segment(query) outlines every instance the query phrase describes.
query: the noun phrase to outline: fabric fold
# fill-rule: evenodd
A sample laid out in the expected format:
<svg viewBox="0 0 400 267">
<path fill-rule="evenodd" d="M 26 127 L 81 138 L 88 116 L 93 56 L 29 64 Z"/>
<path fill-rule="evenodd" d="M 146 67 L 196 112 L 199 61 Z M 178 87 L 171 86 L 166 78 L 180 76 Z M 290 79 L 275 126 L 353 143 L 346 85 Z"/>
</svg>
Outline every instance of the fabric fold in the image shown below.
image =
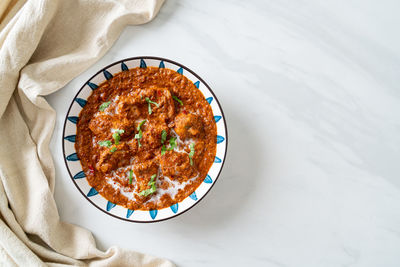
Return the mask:
<svg viewBox="0 0 400 267">
<path fill-rule="evenodd" d="M 18 265 L 23 266 L 43 266 L 47 264 L 51 266 L 71 265 L 94 266 L 174 266 L 169 261 L 111 246 L 105 253 L 97 249 L 92 234 L 85 229 L 60 221 L 53 194 L 55 175 L 51 154 L 48 147 L 55 123 L 55 112 L 43 97 L 58 90 L 100 58 L 110 48 L 126 25 L 137 25 L 151 21 L 158 12 L 163 2 L 162 0 L 137 0 L 113 1 L 91 0 L 28 0 L 0 32 L 0 138 L 7 141 L 0 148 L 0 238 L 0 260 L 4 259 L 8 266 Z"/>
</svg>

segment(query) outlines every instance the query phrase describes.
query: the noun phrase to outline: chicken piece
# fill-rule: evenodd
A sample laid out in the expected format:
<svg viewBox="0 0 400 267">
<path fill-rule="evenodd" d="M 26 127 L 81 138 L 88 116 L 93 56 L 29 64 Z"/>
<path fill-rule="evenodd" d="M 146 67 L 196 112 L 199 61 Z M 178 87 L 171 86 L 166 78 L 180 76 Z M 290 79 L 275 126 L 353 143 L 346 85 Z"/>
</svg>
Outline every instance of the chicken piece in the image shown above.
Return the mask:
<svg viewBox="0 0 400 267">
<path fill-rule="evenodd" d="M 134 124 L 125 117 L 117 115 L 112 116 L 110 115 L 100 115 L 91 119 L 89 123 L 89 129 L 100 139 L 104 139 L 104 140 L 112 138 L 112 129 L 118 129 L 125 130 L 121 137 L 130 135 L 134 130 Z"/>
<path fill-rule="evenodd" d="M 174 104 L 171 93 L 168 89 L 164 88 L 151 87 L 144 89 L 139 89 L 132 92 L 127 96 L 120 97 L 118 101 L 116 102 L 117 106 L 116 110 L 118 114 L 122 114 L 131 120 L 137 120 L 140 118 L 144 118 L 150 115 L 149 112 L 149 104 L 146 98 L 158 104 L 150 103 L 152 114 L 156 114 L 164 120 L 168 120 L 172 119 L 175 113 Z"/>
<path fill-rule="evenodd" d="M 141 98 L 137 95 L 133 96 L 125 96 L 120 98 L 117 103 L 117 107 L 116 110 L 118 114 L 122 114 L 127 118 L 131 120 L 136 120 L 143 117 L 147 116 L 147 109 L 145 109 L 144 105 L 145 103 L 140 99 Z"/>
<path fill-rule="evenodd" d="M 182 112 L 178 114 L 175 118 L 175 125 L 174 129 L 181 139 L 183 140 L 194 137 L 202 137 L 204 134 L 204 127 L 200 117 L 194 114 L 186 114 Z"/>
<path fill-rule="evenodd" d="M 135 174 L 137 183 L 137 191 L 138 193 L 151 187 L 148 184 L 150 180 L 152 175 L 156 174 L 157 176 L 159 167 L 156 161 L 152 160 L 147 160 L 145 161 L 140 161 L 140 162 L 133 165 L 133 169 L 132 169 Z"/>
<path fill-rule="evenodd" d="M 171 94 L 169 90 L 165 88 L 153 87 L 141 90 L 140 95 L 141 99 L 143 100 L 146 105 L 146 108 L 148 108 L 148 103 L 146 100 L 146 98 L 158 104 L 158 106 L 155 104 L 151 104 L 152 113 L 156 114 L 162 119 L 168 121 L 172 119 L 175 114 L 175 110 L 174 101 Z"/>
<path fill-rule="evenodd" d="M 164 129 L 169 135 L 169 129 L 167 125 L 164 121 L 152 119 L 152 120 L 148 121 L 142 126 L 143 136 L 141 140 L 142 148 L 145 150 L 161 147 L 162 146 L 161 142 L 161 138 L 162 132 Z"/>
<path fill-rule="evenodd" d="M 138 179 L 143 178 L 149 176 L 149 177 L 154 174 L 157 174 L 158 170 L 158 165 L 156 161 L 152 160 L 147 160 L 143 161 L 140 161 L 140 162 L 133 165 L 133 169 L 132 169 Z"/>
<path fill-rule="evenodd" d="M 132 151 L 129 149 L 129 145 L 126 143 L 120 143 L 120 144 L 116 146 L 112 146 L 116 148 L 117 149 L 113 152 L 112 148 L 104 147 L 101 152 L 99 160 L 96 165 L 96 169 L 103 173 L 107 173 L 120 167 L 122 167 L 130 164 L 130 160 L 133 155 Z"/>
<path fill-rule="evenodd" d="M 186 181 L 195 175 L 195 171 L 194 167 L 190 163 L 190 159 L 187 153 L 183 153 L 174 151 L 167 151 L 162 157 L 161 155 L 160 165 L 163 175 L 168 177 L 174 180 L 178 180 L 180 182 Z"/>
</svg>

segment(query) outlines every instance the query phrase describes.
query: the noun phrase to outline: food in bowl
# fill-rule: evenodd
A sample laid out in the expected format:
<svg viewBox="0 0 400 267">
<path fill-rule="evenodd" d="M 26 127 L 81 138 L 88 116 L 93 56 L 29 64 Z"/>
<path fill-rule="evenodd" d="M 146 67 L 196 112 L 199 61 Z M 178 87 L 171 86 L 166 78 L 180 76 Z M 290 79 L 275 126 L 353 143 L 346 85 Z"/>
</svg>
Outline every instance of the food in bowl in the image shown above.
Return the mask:
<svg viewBox="0 0 400 267">
<path fill-rule="evenodd" d="M 115 74 L 109 79 L 100 84 L 97 89 L 93 91 L 79 115 L 75 147 L 88 182 L 95 190 L 112 203 L 134 210 L 150 210 L 166 208 L 181 201 L 194 192 L 204 179 L 214 160 L 216 154 L 217 130 L 211 107 L 202 94 L 190 80 L 180 73 L 167 68 L 148 67 L 144 68 L 137 67 Z"/>
</svg>

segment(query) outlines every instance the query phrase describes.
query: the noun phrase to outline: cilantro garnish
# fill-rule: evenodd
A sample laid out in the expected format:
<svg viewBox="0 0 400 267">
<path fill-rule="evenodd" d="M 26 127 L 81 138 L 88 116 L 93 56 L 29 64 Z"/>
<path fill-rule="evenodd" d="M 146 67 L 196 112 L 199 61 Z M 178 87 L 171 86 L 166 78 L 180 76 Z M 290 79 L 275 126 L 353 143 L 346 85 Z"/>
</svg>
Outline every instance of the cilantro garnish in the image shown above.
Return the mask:
<svg viewBox="0 0 400 267">
<path fill-rule="evenodd" d="M 146 189 L 144 190 L 139 193 L 140 196 L 145 196 L 145 197 L 156 192 L 155 178 L 158 176 L 155 174 L 153 175 L 152 175 L 150 180 L 148 184 L 148 185 L 152 187 L 148 189 Z"/>
<path fill-rule="evenodd" d="M 142 120 L 144 121 L 141 121 L 137 128 L 138 132 L 139 130 L 140 132 L 141 126 L 143 126 L 143 125 L 146 121 L 147 120 Z"/>
<path fill-rule="evenodd" d="M 167 136 L 167 132 L 164 130 L 162 130 L 161 137 L 161 144 L 165 144 L 164 143 L 166 140 Z"/>
<path fill-rule="evenodd" d="M 194 155 L 195 151 L 194 145 L 196 144 L 192 143 L 189 145 L 190 151 L 189 155 L 190 161 L 190 165 L 193 165 L 193 159 L 192 159 Z"/>
<path fill-rule="evenodd" d="M 152 187 L 150 189 L 146 189 L 142 191 L 137 195 L 141 196 L 145 196 L 145 197 L 149 195 L 154 193 L 155 191 L 156 193 L 156 188 Z"/>
<path fill-rule="evenodd" d="M 159 104 L 150 100 L 147 96 L 145 99 L 148 104 L 148 112 L 151 116 L 152 112 L 152 111 L 151 104 L 157 105 L 155 106 L 159 107 Z"/>
<path fill-rule="evenodd" d="M 133 172 L 131 169 L 129 172 L 129 184 L 132 184 L 133 176 Z"/>
<path fill-rule="evenodd" d="M 111 101 L 107 101 L 109 102 L 105 102 L 100 105 L 99 108 L 100 111 L 104 111 L 111 103 Z"/>
<path fill-rule="evenodd" d="M 138 141 L 138 146 L 141 147 L 142 146 L 140 140 L 142 138 L 142 134 L 143 136 L 141 129 L 138 134 L 135 134 L 134 139 L 137 139 Z"/>
<path fill-rule="evenodd" d="M 161 156 L 165 154 L 167 149 L 166 150 L 166 146 L 164 144 L 161 149 Z"/>
<path fill-rule="evenodd" d="M 112 142 L 108 140 L 104 140 L 106 141 L 98 141 L 98 145 L 102 147 L 110 147 L 112 146 Z"/>
<path fill-rule="evenodd" d="M 139 133 L 135 134 L 134 139 L 137 139 L 138 140 L 138 144 L 140 148 L 142 146 L 140 140 L 141 139 L 142 139 L 143 134 L 141 128 L 146 121 L 147 120 L 143 120 L 138 126 L 137 128 L 138 132 Z"/>
<path fill-rule="evenodd" d="M 166 147 L 164 143 L 165 143 L 167 137 L 167 133 L 166 130 L 162 130 L 161 137 L 161 144 L 163 144 L 162 148 L 161 149 L 161 155 L 164 155 L 166 152 Z"/>
<path fill-rule="evenodd" d="M 178 138 L 174 137 L 171 137 L 169 141 L 170 145 L 171 146 L 167 149 L 170 151 L 175 149 L 176 146 L 177 148 L 176 139 Z"/>
<path fill-rule="evenodd" d="M 114 140 L 114 142 L 117 146 L 119 143 L 120 139 L 120 135 L 124 133 L 124 130 L 116 129 L 113 134 L 112 136 Z"/>
<path fill-rule="evenodd" d="M 168 150 L 165 144 L 164 144 L 166 140 L 166 133 L 165 131 L 165 136 L 163 137 L 164 130 L 163 129 L 161 141 L 163 145 L 161 149 L 161 156 L 165 154 L 167 150 L 170 151 L 174 150 L 177 146 L 176 140 L 178 139 L 175 137 L 171 137 L 169 141 L 169 146 Z"/>
<path fill-rule="evenodd" d="M 151 186 L 155 185 L 155 181 L 154 181 L 157 176 L 158 175 L 154 174 L 151 176 L 151 178 L 148 184 L 150 186 Z"/>
<path fill-rule="evenodd" d="M 182 107 L 183 103 L 177 96 L 173 95 L 172 94 L 172 98 L 176 101 L 177 101 Z"/>
<path fill-rule="evenodd" d="M 116 145 L 115 147 L 114 145 L 110 150 L 111 153 L 114 153 L 117 149 Z"/>
</svg>

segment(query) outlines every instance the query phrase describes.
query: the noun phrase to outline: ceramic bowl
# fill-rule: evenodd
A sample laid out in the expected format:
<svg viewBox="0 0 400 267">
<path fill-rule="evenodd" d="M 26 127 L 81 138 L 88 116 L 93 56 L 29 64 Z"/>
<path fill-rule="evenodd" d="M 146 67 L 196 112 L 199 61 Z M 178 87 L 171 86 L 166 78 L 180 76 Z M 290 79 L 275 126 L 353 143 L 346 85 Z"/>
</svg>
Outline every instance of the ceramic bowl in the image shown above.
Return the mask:
<svg viewBox="0 0 400 267">
<path fill-rule="evenodd" d="M 183 213 L 191 208 L 206 196 L 215 183 L 222 169 L 226 155 L 228 138 L 226 124 L 222 109 L 214 93 L 199 75 L 181 64 L 165 58 L 151 57 L 146 56 L 129 58 L 115 62 L 97 72 L 83 85 L 73 99 L 65 119 L 62 139 L 63 153 L 66 166 L 73 182 L 77 188 L 90 203 L 107 214 L 120 219 L 133 222 L 153 222 L 165 220 L 176 216 Z M 206 100 L 211 106 L 217 127 L 217 148 L 215 160 L 203 182 L 192 194 L 182 201 L 164 209 L 146 211 L 142 210 L 131 210 L 115 204 L 107 200 L 103 197 L 93 188 L 88 183 L 75 149 L 75 139 L 77 131 L 76 125 L 80 112 L 85 105 L 87 98 L 91 95 L 92 91 L 97 89 L 98 85 L 107 79 L 111 79 L 113 74 L 133 68 L 138 67 L 145 68 L 148 66 L 172 69 L 185 76 L 202 92 Z"/>
</svg>

